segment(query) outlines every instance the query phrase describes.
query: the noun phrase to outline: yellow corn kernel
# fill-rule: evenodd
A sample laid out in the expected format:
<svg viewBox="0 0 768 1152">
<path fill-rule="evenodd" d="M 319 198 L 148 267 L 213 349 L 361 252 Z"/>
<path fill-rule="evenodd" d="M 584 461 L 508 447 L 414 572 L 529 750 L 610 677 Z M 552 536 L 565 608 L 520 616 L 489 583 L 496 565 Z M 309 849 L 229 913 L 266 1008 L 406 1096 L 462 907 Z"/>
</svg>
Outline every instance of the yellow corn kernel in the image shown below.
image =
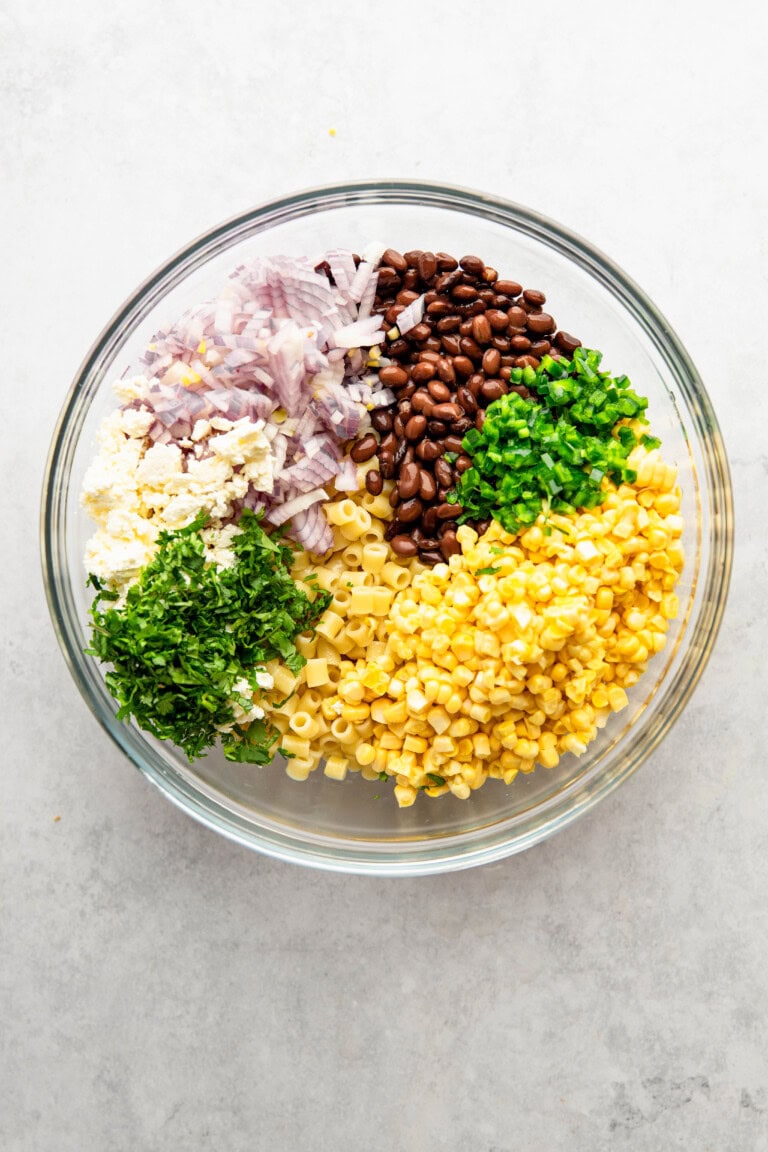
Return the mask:
<svg viewBox="0 0 768 1152">
<path fill-rule="evenodd" d="M 586 750 L 587 745 L 581 741 L 574 733 L 568 733 L 561 738 L 561 746 L 564 750 L 572 753 L 578 756 L 583 754 Z"/>
<path fill-rule="evenodd" d="M 371 641 L 368 647 L 366 654 L 366 658 L 369 664 L 374 664 L 385 671 L 390 672 L 394 670 L 394 663 L 391 657 L 387 655 L 387 649 L 386 642 L 382 640 Z"/>
<path fill-rule="evenodd" d="M 609 611 L 613 608 L 614 596 L 612 589 L 608 587 L 603 586 L 599 587 L 595 597 L 595 604 L 596 608 L 602 611 Z"/>
<path fill-rule="evenodd" d="M 450 714 L 454 714 L 460 711 L 462 706 L 463 700 L 462 696 L 454 691 L 444 705 L 446 711 Z"/>
<path fill-rule="evenodd" d="M 337 684 L 337 691 L 339 696 L 346 702 L 356 704 L 363 701 L 365 693 L 364 688 L 360 681 L 355 679 L 345 679 Z"/>
<path fill-rule="evenodd" d="M 451 696 L 453 691 L 451 683 L 441 683 L 436 700 L 437 705 L 444 707 L 447 701 Z"/>
<path fill-rule="evenodd" d="M 409 785 L 395 784 L 394 792 L 398 805 L 402 808 L 412 806 L 418 793 L 416 789 Z"/>
<path fill-rule="evenodd" d="M 487 734 L 483 732 L 477 732 L 472 737 L 473 748 L 475 756 L 481 759 L 489 758 L 492 754 L 491 749 L 490 742 Z"/>
<path fill-rule="evenodd" d="M 447 782 L 449 788 L 453 795 L 460 799 L 468 799 L 471 793 L 469 785 L 462 779 L 449 778 Z"/>
<path fill-rule="evenodd" d="M 493 713 L 490 705 L 479 702 L 473 702 L 468 710 L 468 714 L 471 719 L 479 723 L 486 724 L 490 722 Z"/>
<path fill-rule="evenodd" d="M 438 696 L 440 688 L 440 681 L 430 679 L 423 682 L 423 693 L 429 704 L 434 704 Z"/>
<path fill-rule="evenodd" d="M 364 704 L 353 705 L 347 704 L 342 707 L 340 714 L 341 718 L 352 724 L 358 725 L 363 723 L 369 718 L 370 712 L 369 706 Z"/>
<path fill-rule="evenodd" d="M 363 742 L 357 748 L 354 754 L 357 761 L 361 766 L 365 766 L 372 765 L 376 757 L 375 749 L 371 744 Z"/>
<path fill-rule="evenodd" d="M 360 683 L 367 689 L 373 692 L 377 695 L 382 695 L 387 691 L 390 681 L 390 676 L 380 667 L 369 665 L 360 676 Z"/>
<path fill-rule="evenodd" d="M 424 694 L 417 688 L 413 688 L 407 691 L 405 703 L 408 711 L 414 715 L 419 716 L 425 713 L 429 707 L 430 702 Z"/>
<path fill-rule="evenodd" d="M 384 710 L 383 714 L 384 718 L 384 722 L 390 725 L 402 723 L 408 718 L 408 710 L 405 700 L 400 700 L 394 703 L 389 703 Z"/>
<path fill-rule="evenodd" d="M 462 737 L 470 735 L 477 729 L 477 724 L 467 717 L 461 717 L 456 720 L 452 721 L 448 730 L 450 737 Z"/>
<path fill-rule="evenodd" d="M 668 517 L 673 515 L 678 511 L 680 504 L 679 498 L 672 492 L 669 491 L 665 492 L 661 492 L 653 499 L 653 506 L 656 512 L 663 517 Z"/>
<path fill-rule="evenodd" d="M 450 717 L 443 707 L 431 708 L 427 714 L 426 719 L 433 730 L 439 735 L 444 734 L 450 727 L 451 721 Z"/>
<path fill-rule="evenodd" d="M 556 748 L 552 747 L 540 748 L 538 757 L 538 761 L 544 768 L 553 768 L 557 766 L 560 758 Z"/>
<path fill-rule="evenodd" d="M 394 751 L 402 748 L 403 738 L 390 731 L 384 731 L 378 738 L 378 745 L 382 750 Z"/>
<path fill-rule="evenodd" d="M 370 707 L 370 715 L 372 720 L 378 724 L 386 724 L 385 714 L 385 710 L 389 705 L 390 702 L 385 698 L 381 698 L 373 701 Z"/>
<path fill-rule="evenodd" d="M 500 644 L 498 636 L 492 632 L 476 631 L 474 637 L 474 649 L 475 653 L 481 656 L 498 657 L 500 654 Z"/>
<path fill-rule="evenodd" d="M 626 693 L 623 688 L 615 685 L 610 685 L 607 690 L 608 705 L 612 711 L 616 712 L 627 706 L 629 701 Z"/>
<path fill-rule="evenodd" d="M 428 744 L 426 739 L 409 734 L 404 738 L 403 745 L 404 749 L 418 754 L 422 754 L 427 751 Z"/>
<path fill-rule="evenodd" d="M 468 662 L 473 657 L 475 650 L 474 642 L 471 636 L 464 633 L 458 633 L 452 638 L 451 645 L 454 654 L 458 660 L 464 663 Z"/>
<path fill-rule="evenodd" d="M 570 721 L 573 727 L 580 731 L 588 730 L 592 727 L 593 719 L 593 715 L 592 710 L 585 708 L 575 710 L 570 713 Z"/>
</svg>

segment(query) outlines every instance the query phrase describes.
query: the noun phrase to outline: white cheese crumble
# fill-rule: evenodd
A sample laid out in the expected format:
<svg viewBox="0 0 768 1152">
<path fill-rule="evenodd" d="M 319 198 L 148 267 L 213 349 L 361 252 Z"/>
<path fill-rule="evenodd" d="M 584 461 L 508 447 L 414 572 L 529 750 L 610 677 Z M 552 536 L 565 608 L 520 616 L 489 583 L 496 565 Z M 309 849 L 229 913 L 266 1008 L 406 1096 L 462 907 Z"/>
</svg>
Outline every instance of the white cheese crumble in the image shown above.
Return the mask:
<svg viewBox="0 0 768 1152">
<path fill-rule="evenodd" d="M 252 422 L 246 417 L 233 423 L 223 418 L 196 421 L 191 437 L 201 458 L 184 454 L 176 444 L 152 444 L 146 435 L 154 420 L 152 411 L 130 408 L 115 411 L 104 420 L 98 434 L 99 453 L 86 472 L 81 497 L 82 506 L 98 527 L 86 546 L 85 568 L 123 594 L 155 553 L 160 530 L 176 530 L 189 524 L 202 510 L 208 513 L 211 523 L 203 534 L 208 560 L 222 567 L 230 567 L 236 558 L 231 545 L 238 528 L 226 522 L 233 514 L 235 502 L 244 498 L 252 484 L 259 491 L 272 492 L 274 484 L 274 459 L 263 421 Z M 141 399 L 148 384 L 144 376 L 116 382 L 115 391 L 125 404 Z"/>
<path fill-rule="evenodd" d="M 235 724 L 244 725 L 256 719 L 262 719 L 265 714 L 264 709 L 255 703 L 247 710 L 241 706 L 239 699 L 233 698 L 230 703 Z M 252 699 L 252 690 L 249 683 L 244 677 L 233 684 L 233 697 Z M 230 732 L 233 725 L 224 725 L 218 729 L 223 732 Z"/>
</svg>

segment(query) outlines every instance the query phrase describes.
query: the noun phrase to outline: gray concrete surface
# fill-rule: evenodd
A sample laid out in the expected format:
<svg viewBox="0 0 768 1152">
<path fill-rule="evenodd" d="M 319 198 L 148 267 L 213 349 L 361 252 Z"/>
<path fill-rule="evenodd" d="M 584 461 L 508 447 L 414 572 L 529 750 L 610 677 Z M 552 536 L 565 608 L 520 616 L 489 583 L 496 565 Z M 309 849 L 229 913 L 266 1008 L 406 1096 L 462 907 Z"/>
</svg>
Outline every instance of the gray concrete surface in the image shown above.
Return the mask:
<svg viewBox="0 0 768 1152">
<path fill-rule="evenodd" d="M 0 11 L 2 427 L 3 552 L 0 645 L 3 723 L 0 873 L 0 1148 L 5 1152 L 432 1151 L 468 1152 L 755 1151 L 768 1149 L 768 800 L 764 751 L 766 618 L 766 282 L 765 9 L 759 3 L 518 5 L 350 4 L 95 3 L 9 0 Z M 389 175 L 453 181 L 515 198 L 569 225 L 612 255 L 653 297 L 686 341 L 715 401 L 731 456 L 738 512 L 736 563 L 727 618 L 712 663 L 683 719 L 642 771 L 587 818 L 533 851 L 496 866 L 441 878 L 391 882 L 318 874 L 271 862 L 230 845 L 182 816 L 127 766 L 85 708 L 60 657 L 43 602 L 36 522 L 44 457 L 62 397 L 85 349 L 123 297 L 163 258 L 212 223 L 286 190 L 349 178 Z"/>
</svg>

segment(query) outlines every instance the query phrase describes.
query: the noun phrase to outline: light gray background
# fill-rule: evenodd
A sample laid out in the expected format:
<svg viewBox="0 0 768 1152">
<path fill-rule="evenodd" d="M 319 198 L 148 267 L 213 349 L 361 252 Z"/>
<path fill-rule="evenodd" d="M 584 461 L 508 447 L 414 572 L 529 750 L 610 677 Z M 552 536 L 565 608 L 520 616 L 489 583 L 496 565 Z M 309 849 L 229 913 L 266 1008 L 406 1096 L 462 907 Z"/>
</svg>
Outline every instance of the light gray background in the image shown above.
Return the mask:
<svg viewBox="0 0 768 1152">
<path fill-rule="evenodd" d="M 0 10 L 0 152 L 3 173 L 0 280 L 3 502 L 2 627 L 2 1026 L 0 1030 L 0 1148 L 5 1152 L 164 1152 L 174 1150 L 568 1152 L 768 1149 L 768 792 L 765 767 L 766 425 L 766 16 L 762 2 L 647 3 L 309 3 L 7 0 Z M 681 722 L 641 772 L 586 819 L 524 856 L 478 871 L 398 883 L 325 875 L 271 862 L 226 843 L 177 812 L 119 757 L 70 682 L 47 619 L 38 569 L 37 514 L 44 457 L 60 403 L 83 353 L 123 297 L 161 260 L 212 223 L 285 191 L 344 179 L 393 175 L 463 183 L 531 205 L 585 235 L 627 268 L 669 317 L 698 363 L 722 422 L 733 470 L 739 523 L 731 602 L 713 660 Z"/>
</svg>

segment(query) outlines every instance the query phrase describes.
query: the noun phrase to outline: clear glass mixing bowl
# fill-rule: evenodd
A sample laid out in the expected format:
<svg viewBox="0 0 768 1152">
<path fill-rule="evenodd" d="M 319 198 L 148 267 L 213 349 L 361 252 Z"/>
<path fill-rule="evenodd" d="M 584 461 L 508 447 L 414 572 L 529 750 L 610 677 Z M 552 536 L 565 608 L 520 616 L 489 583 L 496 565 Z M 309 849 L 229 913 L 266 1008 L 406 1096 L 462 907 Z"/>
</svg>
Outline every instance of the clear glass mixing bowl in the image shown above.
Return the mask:
<svg viewBox="0 0 768 1152">
<path fill-rule="evenodd" d="M 628 777 L 662 740 L 689 698 L 710 655 L 723 612 L 732 558 L 732 502 L 728 467 L 715 414 L 693 364 L 663 315 L 616 265 L 576 235 L 522 207 L 463 189 L 395 181 L 357 184 L 308 191 L 274 201 L 209 231 L 167 262 L 130 297 L 100 335 L 78 373 L 63 408 L 50 451 L 42 507 L 43 564 L 51 614 L 66 659 L 83 696 L 109 734 L 150 781 L 187 813 L 233 840 L 279 858 L 338 871 L 396 875 L 435 873 L 495 860 L 528 847 L 574 820 Z M 84 473 L 95 452 L 95 435 L 102 418 L 117 405 L 110 385 L 138 356 L 157 328 L 216 291 L 232 268 L 246 257 L 281 253 L 314 255 L 333 245 L 359 250 L 374 238 L 403 251 L 415 248 L 477 254 L 506 276 L 545 291 L 550 309 L 563 327 L 604 352 L 604 367 L 628 374 L 639 392 L 648 396 L 652 430 L 662 438 L 665 458 L 678 464 L 684 497 L 686 565 L 679 590 L 681 609 L 665 648 L 630 694 L 630 707 L 615 716 L 582 758 L 564 757 L 554 771 L 540 768 L 507 787 L 493 779 L 464 802 L 448 796 L 398 811 L 390 794 L 355 775 L 340 785 L 316 771 L 305 784 L 291 782 L 278 762 L 267 768 L 229 763 L 216 753 L 191 766 L 180 751 L 115 720 L 115 705 L 104 684 L 102 668 L 82 652 L 89 639 L 83 549 L 92 529 L 78 503 Z"/>
</svg>

